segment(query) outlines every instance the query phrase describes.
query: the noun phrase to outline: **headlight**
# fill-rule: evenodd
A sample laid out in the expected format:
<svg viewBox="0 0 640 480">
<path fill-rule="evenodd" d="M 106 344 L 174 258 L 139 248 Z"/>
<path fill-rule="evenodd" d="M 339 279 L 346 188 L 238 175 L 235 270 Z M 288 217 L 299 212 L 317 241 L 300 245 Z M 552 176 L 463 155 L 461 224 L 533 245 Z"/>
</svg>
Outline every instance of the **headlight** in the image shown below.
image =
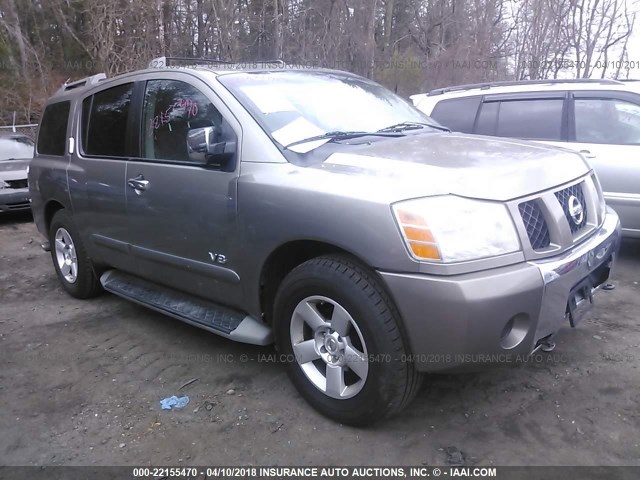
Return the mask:
<svg viewBox="0 0 640 480">
<path fill-rule="evenodd" d="M 6 182 L 2 181 L 0 181 L 0 189 L 8 188 L 9 186 Z"/>
<path fill-rule="evenodd" d="M 506 206 L 501 204 L 483 201 L 472 200 L 450 195 L 399 202 L 393 206 L 394 214 L 408 249 L 412 256 L 418 260 L 424 260 L 445 263 L 466 261 L 506 254 L 519 251 L 521 247 L 516 229 Z"/>
</svg>

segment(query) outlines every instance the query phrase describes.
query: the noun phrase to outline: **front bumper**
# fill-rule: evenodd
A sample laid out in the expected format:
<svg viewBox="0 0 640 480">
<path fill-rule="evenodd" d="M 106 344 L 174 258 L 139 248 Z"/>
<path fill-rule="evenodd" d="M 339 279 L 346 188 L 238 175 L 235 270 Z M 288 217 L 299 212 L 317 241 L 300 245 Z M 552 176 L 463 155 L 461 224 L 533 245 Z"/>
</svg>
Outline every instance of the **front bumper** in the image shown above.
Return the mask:
<svg viewBox="0 0 640 480">
<path fill-rule="evenodd" d="M 30 208 L 30 204 L 29 200 L 30 196 L 28 188 L 14 189 L 0 189 L 0 212 L 27 210 Z"/>
<path fill-rule="evenodd" d="M 564 325 L 569 325 L 568 304 L 570 297 L 575 298 L 574 291 L 577 286 L 589 285 L 587 297 L 607 281 L 620 244 L 620 223 L 614 211 L 609 208 L 603 224 L 589 239 L 558 256 L 470 274 L 447 276 L 379 272 L 400 311 L 406 336 L 410 345 L 411 357 L 419 371 L 439 371 L 491 363 L 513 363 L 525 359 L 547 338 Z"/>
</svg>

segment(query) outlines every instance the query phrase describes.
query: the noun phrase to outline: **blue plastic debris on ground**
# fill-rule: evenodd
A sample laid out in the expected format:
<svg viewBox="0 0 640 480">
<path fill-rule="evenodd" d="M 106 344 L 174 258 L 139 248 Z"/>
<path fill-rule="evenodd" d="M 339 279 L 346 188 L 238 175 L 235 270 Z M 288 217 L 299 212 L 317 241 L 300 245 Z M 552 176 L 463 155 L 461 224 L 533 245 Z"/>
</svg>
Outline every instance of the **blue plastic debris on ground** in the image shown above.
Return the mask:
<svg viewBox="0 0 640 480">
<path fill-rule="evenodd" d="M 188 396 L 179 397 L 175 396 L 168 397 L 160 401 L 161 407 L 164 410 L 180 409 L 185 407 L 190 401 Z"/>
</svg>

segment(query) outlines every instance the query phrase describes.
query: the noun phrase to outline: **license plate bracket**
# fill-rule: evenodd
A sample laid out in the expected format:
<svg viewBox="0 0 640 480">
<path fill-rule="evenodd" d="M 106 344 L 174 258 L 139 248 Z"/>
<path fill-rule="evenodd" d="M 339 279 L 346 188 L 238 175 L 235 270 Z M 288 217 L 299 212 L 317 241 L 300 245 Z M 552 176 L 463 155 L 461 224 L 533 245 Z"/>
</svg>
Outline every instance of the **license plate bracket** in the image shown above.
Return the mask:
<svg viewBox="0 0 640 480">
<path fill-rule="evenodd" d="M 593 306 L 593 286 L 590 278 L 587 278 L 575 286 L 570 292 L 567 304 L 566 316 L 568 316 L 571 327 L 575 328 L 585 315 Z"/>
</svg>

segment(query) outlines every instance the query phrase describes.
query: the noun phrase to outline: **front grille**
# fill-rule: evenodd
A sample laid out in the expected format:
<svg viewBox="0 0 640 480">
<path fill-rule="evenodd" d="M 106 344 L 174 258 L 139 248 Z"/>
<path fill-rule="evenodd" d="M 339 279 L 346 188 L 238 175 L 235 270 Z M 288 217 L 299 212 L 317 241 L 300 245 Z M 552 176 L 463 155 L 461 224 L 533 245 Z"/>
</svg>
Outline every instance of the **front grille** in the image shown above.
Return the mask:
<svg viewBox="0 0 640 480">
<path fill-rule="evenodd" d="M 588 212 L 583 190 L 581 182 L 555 193 L 564 213 L 572 234 L 574 234 L 584 228 L 587 223 Z"/>
<path fill-rule="evenodd" d="M 535 200 L 522 203 L 518 205 L 519 211 L 526 229 L 527 234 L 533 249 L 538 250 L 549 247 L 550 243 L 550 238 L 548 226 L 541 209 Z"/>
<path fill-rule="evenodd" d="M 19 180 L 6 180 L 5 183 L 8 184 L 8 188 L 15 189 L 27 188 L 28 187 L 28 183 L 27 179 L 23 179 Z"/>
</svg>

